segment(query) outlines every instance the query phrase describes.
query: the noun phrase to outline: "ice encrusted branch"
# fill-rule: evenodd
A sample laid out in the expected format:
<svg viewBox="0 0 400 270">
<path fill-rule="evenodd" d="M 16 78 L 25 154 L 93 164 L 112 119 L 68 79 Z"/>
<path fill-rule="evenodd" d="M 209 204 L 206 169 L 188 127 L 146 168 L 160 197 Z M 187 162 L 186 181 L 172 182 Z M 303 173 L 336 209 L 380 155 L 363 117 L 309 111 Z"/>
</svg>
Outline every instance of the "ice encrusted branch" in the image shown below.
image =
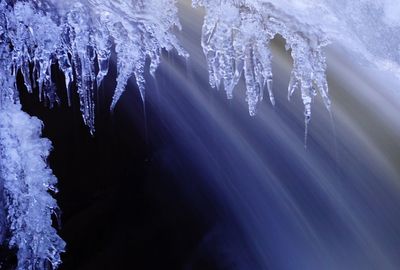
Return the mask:
<svg viewBox="0 0 400 270">
<path fill-rule="evenodd" d="M 210 85 L 217 88 L 223 85 L 228 98 L 232 98 L 234 89 L 243 73 L 245 79 L 247 100 L 250 114 L 255 116 L 257 103 L 263 99 L 263 92 L 266 87 L 271 103 L 275 104 L 272 88 L 272 75 L 270 42 L 277 35 L 281 35 L 286 40 L 286 49 L 290 50 L 294 63 L 288 90 L 288 98 L 292 95 L 294 91 L 299 90 L 305 107 L 306 125 L 311 117 L 311 101 L 318 91 L 322 97 L 327 108 L 330 109 L 330 101 L 328 95 L 328 86 L 326 78 L 326 63 L 323 49 L 328 43 L 328 39 L 321 29 L 304 24 L 267 1 L 247 0 L 193 0 L 193 5 L 205 7 L 206 15 L 202 32 L 202 46 L 208 62 L 210 77 Z"/>
</svg>

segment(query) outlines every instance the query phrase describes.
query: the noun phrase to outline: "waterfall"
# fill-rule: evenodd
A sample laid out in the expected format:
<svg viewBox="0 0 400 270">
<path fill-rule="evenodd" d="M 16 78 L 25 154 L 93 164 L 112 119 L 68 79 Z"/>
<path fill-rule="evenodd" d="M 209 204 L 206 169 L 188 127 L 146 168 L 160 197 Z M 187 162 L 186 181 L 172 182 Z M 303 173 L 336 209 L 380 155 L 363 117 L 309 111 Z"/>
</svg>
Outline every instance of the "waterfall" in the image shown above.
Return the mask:
<svg viewBox="0 0 400 270">
<path fill-rule="evenodd" d="M 395 118 L 398 112 L 400 21 L 397 16 L 400 6 L 396 1 L 266 0 L 120 0 L 75 0 L 68 3 L 52 0 L 12 1 L 0 0 L 0 189 L 2 196 L 0 203 L 0 242 L 18 250 L 18 269 L 56 269 L 61 263 L 60 255 L 65 249 L 65 244 L 52 226 L 52 215 L 59 209 L 51 194 L 57 191 L 56 178 L 47 164 L 51 143 L 41 136 L 42 121 L 22 111 L 16 77 L 21 74 L 26 91 L 39 94 L 38 99 L 52 107 L 62 103 L 56 73 L 62 74 L 67 98 L 66 106 L 73 104 L 72 97 L 77 94 L 83 121 L 92 135 L 96 137 L 96 97 L 110 76 L 110 68 L 116 66 L 115 88 L 108 106 L 112 112 L 118 108 L 130 86 L 129 79 L 133 77 L 143 105 L 150 104 L 171 128 L 177 149 L 187 154 L 189 162 L 198 164 L 204 184 L 230 212 L 229 217 L 244 235 L 255 262 L 238 263 L 238 268 L 284 269 L 397 269 L 400 263 L 394 251 L 400 242 L 397 229 L 400 217 L 398 203 L 398 147 L 395 143 L 400 128 Z M 238 242 L 228 240 L 234 253 L 239 253 Z M 209 245 L 207 235 L 199 250 Z M 264 92 L 268 97 L 270 104 L 263 104 Z M 287 251 L 289 258 L 282 257 Z M 220 96 L 222 89 L 226 98 Z"/>
</svg>

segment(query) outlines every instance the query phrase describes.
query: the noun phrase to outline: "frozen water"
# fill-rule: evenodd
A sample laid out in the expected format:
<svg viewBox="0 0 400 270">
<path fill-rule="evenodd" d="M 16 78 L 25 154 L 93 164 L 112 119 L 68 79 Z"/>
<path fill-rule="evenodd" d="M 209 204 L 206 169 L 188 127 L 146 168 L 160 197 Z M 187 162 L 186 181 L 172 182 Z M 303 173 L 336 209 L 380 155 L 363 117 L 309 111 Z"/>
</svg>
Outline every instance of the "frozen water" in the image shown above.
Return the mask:
<svg viewBox="0 0 400 270">
<path fill-rule="evenodd" d="M 170 50 L 176 49 L 180 55 L 186 56 L 184 49 L 180 48 L 172 30 L 179 25 L 173 0 L 161 1 L 155 0 L 147 1 L 72 1 L 65 4 L 59 1 L 0 1 L 0 159 L 0 179 L 1 189 L 4 199 L 1 203 L 6 212 L 0 212 L 0 241 L 8 240 L 10 247 L 18 248 L 18 269 L 48 269 L 50 264 L 54 270 L 61 263 L 60 254 L 64 249 L 65 244 L 51 225 L 51 216 L 57 207 L 56 202 L 47 191 L 55 189 L 56 179 L 45 163 L 51 146 L 48 140 L 40 138 L 41 122 L 21 111 L 16 88 L 16 73 L 21 70 L 27 91 L 32 92 L 34 87 L 38 86 L 40 99 L 46 99 L 51 106 L 59 101 L 51 73 L 53 65 L 58 62 L 59 67 L 64 74 L 68 97 L 71 98 L 71 83 L 75 82 L 80 101 L 83 120 L 93 134 L 94 130 L 94 92 L 107 74 L 113 41 L 116 49 L 118 73 L 117 85 L 111 107 L 113 109 L 124 90 L 129 78 L 134 74 L 142 97 L 144 101 L 144 67 L 147 56 L 151 60 L 150 71 L 153 75 L 159 63 L 162 49 Z M 11 232 L 11 239 L 4 239 L 5 232 Z"/>
<path fill-rule="evenodd" d="M 209 65 L 210 81 L 211 86 L 216 87 L 224 86 L 228 98 L 232 98 L 233 89 L 237 83 L 242 73 L 244 73 L 250 114 L 255 115 L 256 105 L 263 97 L 264 89 L 268 90 L 271 102 L 275 104 L 272 89 L 271 53 L 269 47 L 270 42 L 278 33 L 286 40 L 286 47 L 291 53 L 294 63 L 289 85 L 289 97 L 298 89 L 301 93 L 305 109 L 306 125 L 311 116 L 311 104 L 314 96 L 319 92 L 327 108 L 331 108 L 326 77 L 326 62 L 323 49 L 331 42 L 344 47 L 355 61 L 384 70 L 389 71 L 400 78 L 400 18 L 398 14 L 400 7 L 397 1 L 387 0 L 372 1 L 368 0 L 349 1 L 343 0 L 221 0 L 193 0 L 193 6 L 204 6 L 206 13 L 202 37 L 202 46 Z"/>
<path fill-rule="evenodd" d="M 38 84 L 39 90 L 39 98 L 45 97 L 51 105 L 55 102 L 59 102 L 51 74 L 51 66 L 57 62 L 64 73 L 67 90 L 70 98 L 70 84 L 75 81 L 80 99 L 82 116 L 90 131 L 94 133 L 94 92 L 100 85 L 107 73 L 113 41 L 116 47 L 118 73 L 117 85 L 111 107 L 114 108 L 119 98 L 122 94 L 129 78 L 134 74 L 143 100 L 145 87 L 144 70 L 145 63 L 147 56 L 151 60 L 150 71 L 153 75 L 160 62 L 160 56 L 162 49 L 170 50 L 176 49 L 180 55 L 187 56 L 171 31 L 176 27 L 180 27 L 176 14 L 177 10 L 173 0 L 161 1 L 157 0 L 135 1 L 111 1 L 89 0 L 87 1 L 70 1 L 67 5 L 57 1 L 17 1 L 13 6 L 5 1 L 0 1 L 2 14 L 0 29 L 2 36 L 2 49 L 12 48 L 4 57 L 10 61 L 10 66 L 15 71 L 20 69 L 24 77 L 27 90 L 32 91 L 33 84 Z M 34 65 L 32 70 L 30 70 L 30 64 Z"/>
<path fill-rule="evenodd" d="M 228 98 L 232 98 L 234 89 L 243 73 L 245 80 L 250 115 L 255 115 L 257 103 L 263 99 L 264 90 L 268 91 L 270 101 L 274 105 L 271 62 L 270 41 L 278 34 L 284 38 L 293 58 L 294 64 L 288 90 L 290 97 L 296 89 L 300 91 L 304 105 L 306 124 L 311 116 L 311 104 L 314 96 L 319 92 L 329 110 L 330 104 L 325 73 L 326 67 L 324 47 L 331 42 L 335 42 L 356 53 L 357 60 L 364 61 L 400 76 L 399 60 L 400 24 L 396 12 L 400 7 L 395 1 L 385 0 L 374 1 L 290 0 L 193 0 L 193 5 L 205 7 L 206 13 L 203 29 L 202 45 L 208 62 L 211 86 L 224 88 Z M 64 74 L 69 98 L 71 81 L 76 81 L 83 118 L 93 134 L 94 130 L 94 92 L 101 84 L 108 71 L 112 45 L 115 44 L 118 71 L 117 84 L 111 108 L 115 107 L 130 77 L 135 76 L 142 99 L 145 99 L 145 87 L 144 70 L 146 59 L 150 59 L 150 73 L 154 74 L 159 63 L 162 49 L 170 50 L 176 49 L 180 55 L 187 56 L 173 33 L 175 28 L 180 28 L 175 0 L 121 1 L 89 0 L 85 1 L 71 1 L 67 4 L 55 0 L 41 1 L 17 1 L 12 5 L 7 1 L 1 1 L 2 14 L 0 32 L 6 45 L 13 47 L 8 56 L 14 70 L 21 69 L 28 91 L 32 91 L 33 85 L 38 84 L 41 98 L 45 97 L 51 104 L 59 101 L 51 77 L 51 66 L 57 61 Z"/>
<path fill-rule="evenodd" d="M 55 179 L 45 162 L 51 144 L 40 137 L 41 122 L 23 113 L 19 104 L 15 78 L 18 71 L 22 73 L 27 90 L 31 92 L 36 86 L 39 90 L 39 98 L 47 100 L 50 106 L 59 101 L 51 74 L 52 66 L 57 63 L 64 74 L 68 97 L 71 98 L 71 83 L 76 85 L 84 121 L 93 134 L 95 130 L 95 93 L 107 74 L 113 45 L 115 49 L 117 64 L 117 84 L 110 108 L 114 108 L 124 91 L 130 77 L 134 76 L 144 102 L 145 96 L 145 61 L 150 60 L 150 73 L 154 76 L 160 61 L 161 50 L 176 50 L 183 58 L 188 56 L 173 32 L 180 28 L 175 0 L 74 0 L 67 3 L 57 0 L 0 0 L 0 191 L 6 195 L 3 204 L 7 210 L 0 213 L 0 240 L 4 240 L 4 231 L 9 230 L 12 234 L 9 244 L 18 248 L 19 269 L 44 269 L 49 262 L 55 269 L 60 262 L 59 254 L 64 250 L 64 244 L 51 226 L 51 212 L 58 207 L 46 190 L 54 189 Z M 269 99 L 274 105 L 272 61 L 270 42 L 277 35 L 283 36 L 293 59 L 293 67 L 288 88 L 288 98 L 296 91 L 300 91 L 304 107 L 306 126 L 311 117 L 311 105 L 315 95 L 319 93 L 329 111 L 330 106 L 324 49 L 330 42 L 343 46 L 355 60 L 391 72 L 400 78 L 399 55 L 400 34 L 399 3 L 393 0 L 193 0 L 194 7 L 203 7 L 206 11 L 201 40 L 209 71 L 209 81 L 211 86 L 224 89 L 228 98 L 232 98 L 235 87 L 243 75 L 246 85 L 246 96 L 250 115 L 254 115 L 258 104 L 264 97 L 264 90 L 268 93 Z"/>
<path fill-rule="evenodd" d="M 46 158 L 49 154 L 51 147 L 50 141 L 40 137 L 42 125 L 40 120 L 21 111 L 20 105 L 10 104 L 0 109 L 0 181 L 3 198 L 2 202 L 7 210 L 7 222 L 9 227 L 5 229 L 1 228 L 3 232 L 7 230 L 11 232 L 10 247 L 18 248 L 18 269 L 24 270 L 29 269 L 46 269 L 50 263 L 54 269 L 61 263 L 60 253 L 64 251 L 65 243 L 57 234 L 52 225 L 51 215 L 57 208 L 56 202 L 47 191 L 50 190 L 57 191 L 55 187 L 57 180 L 47 165 Z M 0 224 L 4 226 L 5 221 L 3 218 Z"/>
<path fill-rule="evenodd" d="M 329 110 L 330 102 L 328 95 L 328 88 L 325 74 L 326 66 L 323 48 L 328 44 L 328 40 L 324 32 L 318 27 L 314 27 L 304 23 L 267 1 L 194 1 L 194 6 L 204 6 L 206 10 L 206 18 L 203 26 L 202 45 L 209 65 L 210 81 L 211 86 L 219 87 L 222 83 L 229 99 L 233 97 L 233 89 L 237 84 L 243 72 L 245 80 L 247 92 L 247 99 L 250 115 L 256 115 L 256 104 L 263 99 L 263 90 L 267 88 L 271 104 L 275 103 L 272 88 L 272 76 L 270 42 L 277 34 L 281 35 L 286 41 L 286 48 L 291 50 L 294 64 L 288 91 L 290 97 L 296 89 L 300 90 L 305 109 L 306 124 L 311 116 L 311 103 L 318 90 L 324 99 L 326 106 Z"/>
</svg>

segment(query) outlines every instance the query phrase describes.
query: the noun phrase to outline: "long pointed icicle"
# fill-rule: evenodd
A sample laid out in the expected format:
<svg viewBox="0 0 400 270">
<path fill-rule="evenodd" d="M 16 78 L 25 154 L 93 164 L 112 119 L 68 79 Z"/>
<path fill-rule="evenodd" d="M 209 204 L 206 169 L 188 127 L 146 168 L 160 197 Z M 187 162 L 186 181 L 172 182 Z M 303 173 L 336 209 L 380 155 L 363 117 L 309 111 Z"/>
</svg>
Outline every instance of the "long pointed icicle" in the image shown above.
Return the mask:
<svg viewBox="0 0 400 270">
<path fill-rule="evenodd" d="M 75 82 L 80 103 L 83 120 L 93 134 L 95 130 L 95 108 L 94 92 L 101 84 L 108 71 L 113 39 L 116 46 L 117 67 L 118 71 L 117 84 L 111 106 L 114 109 L 125 88 L 130 77 L 135 76 L 142 100 L 145 95 L 145 67 L 146 59 L 150 59 L 150 71 L 153 75 L 160 62 L 160 56 L 163 49 L 169 51 L 176 49 L 179 55 L 187 57 L 187 53 L 179 46 L 178 41 L 173 33 L 174 28 L 180 28 L 174 0 L 161 1 L 157 0 L 119 1 L 90 0 L 84 1 L 76 0 L 69 2 L 68 6 L 58 1 L 53 0 L 45 1 L 17 1 L 12 5 L 0 0 L 0 8 L 2 16 L 2 28 L 6 30 L 2 34 L 7 41 L 1 45 L 13 47 L 10 59 L 17 70 L 21 70 L 27 90 L 31 92 L 34 86 L 38 86 L 40 99 L 45 98 L 51 106 L 59 100 L 52 78 L 51 71 L 53 65 L 57 62 L 60 69 L 64 74 L 68 100 L 69 105 L 71 101 L 71 82 Z M 29 66 L 30 62 L 33 66 L 32 74 Z"/>
<path fill-rule="evenodd" d="M 308 25 L 304 25 L 266 1 L 247 1 L 225 0 L 220 1 L 204 0 L 193 0 L 193 6 L 205 6 L 206 14 L 202 35 L 202 44 L 209 68 L 210 85 L 215 88 L 222 84 L 229 98 L 233 97 L 233 88 L 238 84 L 239 78 L 243 73 L 246 86 L 246 97 L 250 115 L 255 115 L 257 103 L 263 99 L 263 93 L 266 88 L 268 92 L 270 101 L 274 106 L 275 100 L 272 89 L 272 74 L 270 41 L 279 33 L 286 41 L 287 49 L 290 49 L 294 61 L 294 65 L 289 85 L 289 98 L 296 89 L 300 89 L 304 107 L 305 120 L 307 125 L 311 116 L 311 104 L 317 90 L 321 95 L 328 110 L 330 103 L 325 73 L 326 67 L 323 49 L 328 43 L 324 33 L 318 29 L 314 29 L 318 34 L 300 30 L 311 27 Z"/>
</svg>

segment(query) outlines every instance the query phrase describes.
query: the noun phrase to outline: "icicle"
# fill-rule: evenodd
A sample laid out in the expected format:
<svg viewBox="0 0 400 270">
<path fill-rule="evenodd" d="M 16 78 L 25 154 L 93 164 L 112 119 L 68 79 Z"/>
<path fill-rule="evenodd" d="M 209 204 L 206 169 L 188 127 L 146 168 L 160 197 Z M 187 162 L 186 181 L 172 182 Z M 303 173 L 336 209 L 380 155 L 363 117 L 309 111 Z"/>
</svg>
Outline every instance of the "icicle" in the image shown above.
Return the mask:
<svg viewBox="0 0 400 270">
<path fill-rule="evenodd" d="M 267 79 L 267 87 L 269 94 L 270 101 L 273 106 L 275 106 L 275 98 L 273 92 L 273 80 L 271 79 Z"/>
<path fill-rule="evenodd" d="M 160 55 L 163 49 L 169 51 L 176 49 L 179 55 L 187 57 L 187 53 L 180 47 L 177 40 L 172 31 L 175 27 L 180 28 L 175 1 L 171 0 L 161 1 L 157 0 L 112 2 L 103 0 L 73 1 L 67 6 L 51 0 L 30 2 L 18 1 L 12 6 L 3 1 L 0 8 L 4 17 L 0 18 L 2 25 L 2 33 L 13 48 L 11 58 L 16 70 L 21 70 L 27 90 L 31 92 L 34 87 L 39 87 L 39 100 L 45 97 L 51 108 L 54 102 L 59 102 L 51 76 L 51 68 L 54 61 L 58 61 L 58 66 L 64 74 L 68 100 L 68 104 L 71 105 L 71 82 L 75 81 L 80 102 L 80 107 L 83 119 L 93 135 L 95 128 L 94 92 L 101 84 L 108 71 L 112 44 L 111 40 L 115 41 L 117 55 L 118 69 L 117 85 L 111 106 L 113 109 L 123 92 L 130 77 L 134 75 L 143 101 L 145 97 L 145 68 L 146 58 L 150 58 L 150 73 L 154 76 L 155 71 L 160 63 Z M 30 63 L 34 65 L 30 73 Z"/>
<path fill-rule="evenodd" d="M 107 29 L 100 29 L 96 31 L 95 37 L 96 47 L 98 66 L 98 75 L 97 73 L 96 79 L 97 87 L 100 87 L 104 78 L 108 73 L 109 67 L 109 63 L 111 55 L 111 50 L 112 44 L 110 38 L 109 33 Z"/>
<path fill-rule="evenodd" d="M 291 49 L 294 65 L 288 89 L 288 100 L 296 89 L 301 89 L 305 112 L 306 124 L 311 117 L 311 101 L 314 94 L 314 84 L 323 98 L 325 105 L 329 108 L 330 103 L 325 72 L 326 68 L 324 56 L 322 50 L 327 43 L 324 32 L 314 33 L 320 30 L 315 28 L 313 32 L 304 30 L 311 26 L 304 25 L 266 1 L 239 1 L 231 0 L 219 1 L 193 0 L 193 6 L 203 6 L 207 10 L 202 33 L 202 46 L 207 59 L 209 69 L 210 85 L 217 88 L 221 81 L 229 99 L 233 94 L 233 90 L 243 69 L 246 86 L 246 99 L 248 103 L 250 116 L 256 114 L 256 104 L 263 99 L 263 92 L 266 87 L 272 105 L 276 104 L 272 87 L 271 53 L 269 47 L 271 39 L 277 34 L 281 35 L 286 41 L 286 49 Z"/>
<path fill-rule="evenodd" d="M 179 46 L 176 37 L 171 33 L 174 27 L 181 28 L 177 18 L 177 11 L 174 0 L 168 0 L 160 2 L 159 0 L 152 0 L 132 2 L 117 2 L 112 5 L 99 0 L 90 0 L 89 3 L 93 9 L 93 13 L 98 16 L 99 22 L 106 27 L 107 32 L 115 40 L 117 59 L 117 72 L 118 70 L 117 85 L 110 108 L 114 109 L 117 103 L 124 91 L 130 77 L 134 75 L 143 102 L 145 98 L 145 69 L 146 57 L 150 58 L 150 74 L 154 76 L 155 71 L 160 62 L 160 56 L 162 49 L 169 51 L 173 49 L 177 49 L 177 53 L 187 58 L 187 53 Z M 109 58 L 109 45 L 106 53 Z M 101 45 L 104 43 L 98 42 L 96 43 Z M 103 78 L 101 74 L 99 78 Z"/>
</svg>

